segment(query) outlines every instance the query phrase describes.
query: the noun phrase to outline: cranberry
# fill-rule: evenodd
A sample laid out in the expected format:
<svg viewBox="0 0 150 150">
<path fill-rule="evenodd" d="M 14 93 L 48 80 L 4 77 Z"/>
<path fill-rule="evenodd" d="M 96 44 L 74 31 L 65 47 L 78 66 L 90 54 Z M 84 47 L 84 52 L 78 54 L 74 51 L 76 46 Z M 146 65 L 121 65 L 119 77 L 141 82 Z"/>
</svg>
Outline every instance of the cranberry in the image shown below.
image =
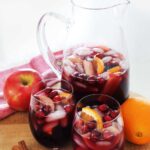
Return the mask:
<svg viewBox="0 0 150 150">
<path fill-rule="evenodd" d="M 37 111 L 35 114 L 36 117 L 40 119 L 44 118 L 45 116 L 44 112 L 40 111 Z"/>
<path fill-rule="evenodd" d="M 65 106 L 64 107 L 65 111 L 69 113 L 73 111 L 73 106 L 71 105 L 67 105 Z"/>
<path fill-rule="evenodd" d="M 111 140 L 113 136 L 113 133 L 109 131 L 107 131 L 107 130 L 103 132 L 103 139 L 106 140 Z"/>
<path fill-rule="evenodd" d="M 54 90 L 50 92 L 49 97 L 53 99 L 57 94 L 58 96 L 58 92 Z"/>
<path fill-rule="evenodd" d="M 107 112 L 109 108 L 109 106 L 105 104 L 101 104 L 103 105 L 99 105 L 98 108 L 101 112 Z"/>
<path fill-rule="evenodd" d="M 107 79 L 106 79 L 102 77 L 98 77 L 97 80 L 98 78 L 98 82 L 101 86 L 102 85 L 106 82 Z"/>
<path fill-rule="evenodd" d="M 34 109 L 35 111 L 39 111 L 40 109 L 40 104 L 35 104 Z"/>
<path fill-rule="evenodd" d="M 104 121 L 111 121 L 112 120 L 111 116 L 107 115 L 106 115 L 103 117 Z"/>
<path fill-rule="evenodd" d="M 113 119 L 117 116 L 119 112 L 116 110 L 112 110 L 114 111 L 110 111 L 110 115 Z"/>
<path fill-rule="evenodd" d="M 86 124 L 90 130 L 91 130 L 95 129 L 97 124 L 96 125 L 96 121 L 91 121 Z"/>
<path fill-rule="evenodd" d="M 78 120 L 75 124 L 76 129 L 77 128 L 81 128 L 84 124 L 83 120 L 79 119 L 81 120 Z"/>
<path fill-rule="evenodd" d="M 97 57 L 101 59 L 105 56 L 104 55 L 103 53 L 100 53 L 96 54 L 96 58 Z"/>
<path fill-rule="evenodd" d="M 53 99 L 54 102 L 60 102 L 62 100 L 60 96 L 58 95 L 56 95 Z"/>
<path fill-rule="evenodd" d="M 45 105 L 42 107 L 42 111 L 46 114 L 44 115 L 48 115 L 51 111 L 51 107 L 47 105 Z"/>
<path fill-rule="evenodd" d="M 83 125 L 81 128 L 81 129 L 82 134 L 86 134 L 85 133 L 89 132 L 89 129 L 87 125 Z"/>
<path fill-rule="evenodd" d="M 99 140 L 100 140 L 101 136 L 101 133 L 95 130 L 94 129 L 91 133 L 90 137 L 93 142 L 95 142 Z"/>
<path fill-rule="evenodd" d="M 50 88 L 46 88 L 45 91 L 44 91 L 46 95 L 50 95 L 48 94 L 53 90 Z"/>
</svg>

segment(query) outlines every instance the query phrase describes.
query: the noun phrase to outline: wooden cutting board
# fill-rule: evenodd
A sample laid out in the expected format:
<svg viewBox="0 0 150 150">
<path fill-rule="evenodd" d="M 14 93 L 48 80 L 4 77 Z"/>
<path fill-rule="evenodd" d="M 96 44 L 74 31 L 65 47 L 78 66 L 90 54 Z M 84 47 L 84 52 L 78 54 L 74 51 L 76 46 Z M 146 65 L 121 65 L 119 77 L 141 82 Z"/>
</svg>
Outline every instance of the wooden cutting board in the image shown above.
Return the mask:
<svg viewBox="0 0 150 150">
<path fill-rule="evenodd" d="M 13 148 L 11 147 L 15 145 L 19 142 L 18 141 L 24 140 L 29 148 L 29 150 L 48 150 L 48 149 L 44 147 L 39 144 L 38 143 L 33 137 L 30 131 L 29 125 L 28 122 L 28 115 L 27 113 L 23 113 L 19 112 L 10 116 L 5 119 L 0 121 L 0 150 L 10 150 Z M 123 150 L 150 150 L 150 144 L 140 146 L 132 144 L 128 142 L 125 143 L 125 149 Z M 61 149 L 64 150 L 72 150 L 72 147 L 70 143 L 67 147 Z"/>
</svg>

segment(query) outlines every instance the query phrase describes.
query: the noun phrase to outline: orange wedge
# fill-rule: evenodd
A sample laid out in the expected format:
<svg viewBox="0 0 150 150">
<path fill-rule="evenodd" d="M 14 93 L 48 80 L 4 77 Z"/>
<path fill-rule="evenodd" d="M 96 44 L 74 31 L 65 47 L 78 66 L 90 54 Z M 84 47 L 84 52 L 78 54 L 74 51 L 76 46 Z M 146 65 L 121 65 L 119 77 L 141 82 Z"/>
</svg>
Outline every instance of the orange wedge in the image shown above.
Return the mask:
<svg viewBox="0 0 150 150">
<path fill-rule="evenodd" d="M 121 68 L 120 66 L 116 66 L 108 70 L 109 73 L 113 73 L 118 72 L 122 69 Z"/>
<path fill-rule="evenodd" d="M 99 113 L 95 110 L 90 108 L 91 107 L 86 107 L 82 108 L 81 116 L 84 121 L 86 122 L 94 120 L 97 122 L 97 129 L 100 130 L 102 129 L 103 125 L 102 118 Z"/>
<path fill-rule="evenodd" d="M 60 92 L 59 95 L 61 98 L 70 98 L 71 96 L 71 94 L 66 92 Z"/>
<path fill-rule="evenodd" d="M 93 61 L 94 65 L 94 66 L 96 69 L 97 74 L 101 74 L 104 70 L 105 66 L 104 68 L 104 64 L 103 61 L 99 58 L 95 56 Z"/>
</svg>

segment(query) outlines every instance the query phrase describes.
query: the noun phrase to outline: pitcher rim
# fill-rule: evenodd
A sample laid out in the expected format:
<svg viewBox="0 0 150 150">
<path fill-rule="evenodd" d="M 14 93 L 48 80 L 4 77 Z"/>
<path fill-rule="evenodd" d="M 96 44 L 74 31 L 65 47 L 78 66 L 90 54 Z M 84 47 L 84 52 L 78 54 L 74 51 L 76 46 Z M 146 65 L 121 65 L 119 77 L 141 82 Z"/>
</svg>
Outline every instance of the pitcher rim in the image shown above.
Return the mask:
<svg viewBox="0 0 150 150">
<path fill-rule="evenodd" d="M 126 4 L 126 5 L 130 4 L 130 0 L 125 0 L 125 2 L 122 2 L 110 5 L 111 6 L 101 7 L 89 7 L 83 6 L 75 2 L 75 0 L 70 0 L 73 6 L 83 9 L 90 10 L 101 10 L 110 9 L 114 7 L 115 7 Z"/>
</svg>

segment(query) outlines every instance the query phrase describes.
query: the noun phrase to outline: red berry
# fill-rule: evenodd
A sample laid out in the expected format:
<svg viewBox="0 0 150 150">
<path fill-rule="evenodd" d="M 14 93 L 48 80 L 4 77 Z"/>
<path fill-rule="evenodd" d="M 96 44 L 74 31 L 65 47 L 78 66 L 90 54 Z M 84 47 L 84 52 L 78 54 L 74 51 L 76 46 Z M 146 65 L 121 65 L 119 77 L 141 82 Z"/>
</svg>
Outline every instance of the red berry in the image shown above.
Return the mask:
<svg viewBox="0 0 150 150">
<path fill-rule="evenodd" d="M 110 115 L 113 119 L 118 115 L 118 111 L 116 110 L 112 110 L 114 111 L 110 111 Z"/>
<path fill-rule="evenodd" d="M 36 117 L 40 119 L 44 118 L 45 116 L 44 112 L 40 111 L 37 111 L 35 114 Z"/>
<path fill-rule="evenodd" d="M 58 92 L 55 90 L 54 90 L 50 92 L 49 97 L 53 99 L 57 94 L 58 96 Z"/>
<path fill-rule="evenodd" d="M 104 104 L 100 105 L 99 104 L 98 108 L 101 112 L 105 112 L 108 111 L 109 107 L 108 105 Z"/>
<path fill-rule="evenodd" d="M 89 132 L 89 129 L 87 125 L 83 125 L 81 128 L 81 129 L 82 134 L 86 134 L 85 133 Z"/>
<path fill-rule="evenodd" d="M 73 110 L 73 106 L 71 105 L 68 105 L 64 106 L 65 111 L 68 113 L 72 112 Z"/>
<path fill-rule="evenodd" d="M 101 136 L 101 133 L 95 130 L 93 132 L 92 130 L 90 137 L 93 142 L 95 142 L 99 140 L 100 140 Z"/>
<path fill-rule="evenodd" d="M 53 99 L 54 102 L 60 102 L 62 100 L 60 96 L 58 95 L 56 95 Z"/>
<path fill-rule="evenodd" d="M 107 115 L 103 117 L 104 121 L 111 121 L 112 120 L 111 116 Z"/>
<path fill-rule="evenodd" d="M 80 129 L 84 124 L 83 120 L 79 119 L 81 120 L 76 121 L 75 126 L 78 130 L 78 127 Z"/>
</svg>

